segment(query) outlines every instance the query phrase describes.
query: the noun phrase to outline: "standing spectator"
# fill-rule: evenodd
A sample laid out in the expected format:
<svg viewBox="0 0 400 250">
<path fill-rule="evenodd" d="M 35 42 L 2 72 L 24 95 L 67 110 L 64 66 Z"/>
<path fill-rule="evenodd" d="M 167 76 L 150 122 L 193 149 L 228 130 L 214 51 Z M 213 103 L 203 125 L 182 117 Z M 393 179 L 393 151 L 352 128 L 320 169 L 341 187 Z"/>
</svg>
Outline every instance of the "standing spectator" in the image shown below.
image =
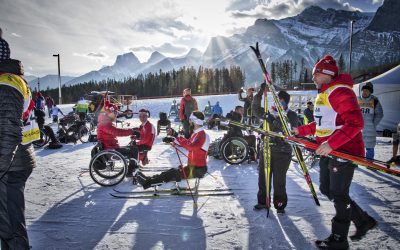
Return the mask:
<svg viewBox="0 0 400 250">
<path fill-rule="evenodd" d="M 8 43 L 2 38 L 2 34 L 3 34 L 1 27 L 0 29 L 0 61 L 5 60 L 10 58 L 10 51 Z"/>
<path fill-rule="evenodd" d="M 52 116 L 52 120 L 54 123 L 58 123 L 58 116 L 60 112 L 64 117 L 64 115 L 63 113 L 56 105 L 55 103 L 51 111 Z"/>
<path fill-rule="evenodd" d="M 356 233 L 349 237 L 353 240 L 360 240 L 368 231 L 376 226 L 377 222 L 357 205 L 355 201 L 350 198 L 349 191 L 356 165 L 350 162 L 328 157 L 332 150 L 337 150 L 359 156 L 364 156 L 364 143 L 362 137 L 361 131 L 363 127 L 363 120 L 360 108 L 357 101 L 357 98 L 352 88 L 353 84 L 353 80 L 349 74 L 338 74 L 338 68 L 335 61 L 332 56 L 327 55 L 315 64 L 313 71 L 313 80 L 319 92 L 316 98 L 315 103 L 314 116 L 316 120 L 310 124 L 301 126 L 293 129 L 293 133 L 300 136 L 305 136 L 315 134 L 316 140 L 319 145 L 315 152 L 321 156 L 320 161 L 320 191 L 332 201 L 333 201 L 336 213 L 332 220 L 331 235 L 325 239 L 315 241 L 316 246 L 321 249 L 347 249 L 349 245 L 347 238 L 351 221 L 353 221 L 356 227 Z"/>
<path fill-rule="evenodd" d="M 270 146 L 271 152 L 270 171 L 274 191 L 273 196 L 273 204 L 278 213 L 284 213 L 288 201 L 286 189 L 286 175 L 291 161 L 292 149 L 289 143 L 280 138 L 270 138 L 271 148 Z M 258 184 L 259 189 L 257 195 L 258 203 L 254 206 L 254 210 L 266 209 L 266 178 L 263 153 L 261 154 L 258 169 L 259 173 Z M 279 101 L 288 118 L 291 127 L 298 127 L 299 123 L 298 117 L 296 113 L 288 108 L 288 105 L 290 101 L 290 95 L 285 91 L 280 91 L 278 94 Z M 270 130 L 276 132 L 282 133 L 283 131 L 282 125 L 280 119 L 277 114 L 273 113 L 269 113 L 266 120 L 269 124 Z M 260 105 L 257 109 L 262 109 Z M 271 183 L 269 183 L 270 187 Z"/>
<path fill-rule="evenodd" d="M 31 142 L 40 139 L 40 132 L 34 119 L 32 110 L 34 105 L 28 85 L 22 77 L 24 73 L 22 64 L 19 60 L 9 59 L 9 49 L 4 49 L 4 42 L 0 40 L 2 48 L 0 52 L 0 157 L 0 233 L 1 249 L 30 249 L 28 235 L 26 230 L 25 213 L 25 203 L 24 194 L 25 184 L 32 172 L 35 163 L 33 149 Z"/>
<path fill-rule="evenodd" d="M 180 119 L 182 123 L 184 132 L 185 139 L 189 139 L 191 135 L 193 132 L 193 127 L 190 126 L 189 119 L 190 116 L 193 111 L 198 110 L 198 105 L 196 99 L 194 99 L 191 95 L 191 90 L 192 89 L 188 88 L 183 90 L 183 98 L 181 99 L 180 106 Z"/>
<path fill-rule="evenodd" d="M 246 97 L 242 98 L 242 93 L 245 91 L 242 89 L 239 90 L 238 95 L 239 100 L 244 102 L 244 115 L 245 119 L 248 119 L 248 123 L 251 124 L 252 109 L 251 108 L 252 105 L 254 88 L 248 88 L 246 92 Z"/>
<path fill-rule="evenodd" d="M 219 101 L 217 101 L 215 105 L 212 108 L 212 115 L 217 114 L 215 115 L 221 116 L 223 115 L 223 111 L 221 106 L 219 105 Z"/>
<path fill-rule="evenodd" d="M 45 110 L 45 100 L 41 92 L 37 92 L 36 96 L 35 105 L 35 109 L 43 111 Z"/>
<path fill-rule="evenodd" d="M 251 108 L 252 116 L 257 118 L 258 119 L 263 117 L 264 113 L 263 107 L 261 105 L 263 95 L 266 89 L 266 83 L 262 83 L 259 90 L 253 97 Z"/>
<path fill-rule="evenodd" d="M 45 103 L 47 107 L 48 111 L 48 115 L 50 119 L 51 117 L 51 111 L 54 105 L 54 101 L 52 97 L 51 96 L 47 96 L 46 98 L 46 102 Z"/>
<path fill-rule="evenodd" d="M 384 116 L 382 107 L 377 97 L 372 95 L 373 91 L 373 86 L 371 82 L 367 82 L 362 88 L 361 96 L 358 97 L 358 102 L 360 106 L 364 122 L 364 127 L 362 131 L 363 139 L 365 144 L 366 152 L 366 159 L 374 159 L 374 148 L 376 144 L 376 128 L 377 126 Z"/>
<path fill-rule="evenodd" d="M 400 156 L 397 156 L 398 148 L 399 150 L 400 132 L 400 121 L 397 126 L 397 130 L 395 134 L 394 132 L 392 135 L 392 153 L 392 157 L 387 163 L 391 165 L 394 164 L 399 164 L 400 166 Z"/>
<path fill-rule="evenodd" d="M 304 124 L 306 125 L 314 121 L 314 106 L 312 102 L 310 101 L 308 102 L 307 103 L 307 107 L 304 111 Z"/>
<path fill-rule="evenodd" d="M 80 99 L 77 104 L 76 106 L 76 110 L 75 110 L 77 114 L 78 114 L 81 121 L 84 121 L 86 117 L 86 114 L 88 111 L 89 106 L 87 101 L 82 97 L 80 97 Z"/>
</svg>

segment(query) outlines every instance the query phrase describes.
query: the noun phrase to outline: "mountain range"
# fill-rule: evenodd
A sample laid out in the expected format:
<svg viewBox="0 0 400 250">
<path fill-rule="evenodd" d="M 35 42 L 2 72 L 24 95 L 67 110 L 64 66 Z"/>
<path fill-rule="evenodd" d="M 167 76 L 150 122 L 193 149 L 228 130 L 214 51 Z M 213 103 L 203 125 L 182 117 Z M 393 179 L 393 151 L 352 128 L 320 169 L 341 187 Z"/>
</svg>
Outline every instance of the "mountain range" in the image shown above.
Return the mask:
<svg viewBox="0 0 400 250">
<path fill-rule="evenodd" d="M 255 57 L 249 47 L 259 41 L 261 53 L 268 66 L 271 62 L 289 59 L 300 63 L 303 59 L 305 67 L 312 68 L 318 58 L 322 58 L 326 54 L 332 54 L 337 60 L 342 54 L 347 65 L 349 56 L 350 22 L 353 21 L 352 69 L 363 68 L 387 63 L 396 62 L 400 60 L 400 7 L 400 0 L 385 0 L 382 6 L 374 13 L 329 9 L 325 9 L 315 6 L 308 7 L 298 15 L 278 20 L 270 19 L 258 19 L 242 33 L 233 35 L 229 37 L 218 36 L 211 39 L 204 53 L 192 48 L 184 57 L 167 57 L 156 51 L 152 54 L 147 62 L 141 63 L 132 52 L 117 56 L 114 64 L 85 74 L 65 82 L 66 86 L 93 80 L 98 81 L 108 79 L 121 79 L 151 72 L 167 71 L 185 66 L 218 68 L 233 65 L 238 65 L 246 72 L 246 85 L 253 85 L 262 81 L 262 75 Z"/>
</svg>

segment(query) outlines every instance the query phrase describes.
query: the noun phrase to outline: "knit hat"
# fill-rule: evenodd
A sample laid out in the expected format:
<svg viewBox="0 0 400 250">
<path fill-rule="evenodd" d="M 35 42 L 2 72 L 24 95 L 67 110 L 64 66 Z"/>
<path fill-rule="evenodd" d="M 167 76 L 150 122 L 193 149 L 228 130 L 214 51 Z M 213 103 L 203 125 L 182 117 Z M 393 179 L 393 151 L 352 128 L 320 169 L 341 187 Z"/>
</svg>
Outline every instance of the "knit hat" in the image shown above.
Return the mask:
<svg viewBox="0 0 400 250">
<path fill-rule="evenodd" d="M 139 110 L 139 113 L 144 113 L 149 117 L 150 116 L 150 112 L 146 109 L 143 108 Z"/>
<path fill-rule="evenodd" d="M 191 121 L 198 125 L 203 125 L 204 121 L 205 118 L 203 113 L 200 111 L 193 111 L 189 118 Z"/>
<path fill-rule="evenodd" d="M 0 61 L 8 59 L 10 59 L 10 49 L 8 44 L 5 40 L 0 38 Z"/>
<path fill-rule="evenodd" d="M 321 73 L 332 77 L 336 77 L 338 74 L 338 68 L 336 64 L 336 62 L 331 55 L 327 55 L 314 65 L 312 74 L 314 75 L 316 73 Z"/>
<path fill-rule="evenodd" d="M 290 95 L 285 91 L 280 91 L 278 94 L 278 96 L 279 98 L 284 100 L 286 104 L 289 104 L 290 100 Z"/>
<path fill-rule="evenodd" d="M 361 89 L 362 90 L 367 89 L 371 92 L 369 93 L 373 93 L 373 86 L 371 82 L 367 82 Z"/>
<path fill-rule="evenodd" d="M 107 114 L 114 113 L 116 113 L 118 111 L 118 107 L 117 106 L 113 104 L 108 101 L 105 101 L 104 110 Z"/>
</svg>

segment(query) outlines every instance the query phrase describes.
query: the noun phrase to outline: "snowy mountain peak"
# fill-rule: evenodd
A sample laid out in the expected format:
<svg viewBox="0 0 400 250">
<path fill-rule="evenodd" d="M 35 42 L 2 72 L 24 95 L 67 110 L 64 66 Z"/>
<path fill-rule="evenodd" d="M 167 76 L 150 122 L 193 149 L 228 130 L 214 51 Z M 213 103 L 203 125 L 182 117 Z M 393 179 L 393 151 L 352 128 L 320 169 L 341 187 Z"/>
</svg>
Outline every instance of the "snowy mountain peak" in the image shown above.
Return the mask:
<svg viewBox="0 0 400 250">
<path fill-rule="evenodd" d="M 187 57 L 191 57 L 198 58 L 202 56 L 202 52 L 195 48 L 191 48 L 193 49 L 190 49 L 186 56 Z"/>
<path fill-rule="evenodd" d="M 396 0 L 385 0 L 382 6 L 378 8 L 377 12 L 367 29 L 370 30 L 379 32 L 383 32 L 400 31 L 400 25 L 399 27 L 400 20 L 400 16 L 398 13 L 400 10 L 400 1 Z"/>
<path fill-rule="evenodd" d="M 131 52 L 130 52 L 128 53 L 127 53 L 120 55 L 117 56 L 114 66 L 119 67 L 127 68 L 131 67 L 135 67 L 139 65 L 140 63 L 139 59 Z"/>
<path fill-rule="evenodd" d="M 157 51 L 154 51 L 151 55 L 147 62 L 147 64 L 153 64 L 158 62 L 167 57 L 164 56 L 164 55 Z"/>
</svg>

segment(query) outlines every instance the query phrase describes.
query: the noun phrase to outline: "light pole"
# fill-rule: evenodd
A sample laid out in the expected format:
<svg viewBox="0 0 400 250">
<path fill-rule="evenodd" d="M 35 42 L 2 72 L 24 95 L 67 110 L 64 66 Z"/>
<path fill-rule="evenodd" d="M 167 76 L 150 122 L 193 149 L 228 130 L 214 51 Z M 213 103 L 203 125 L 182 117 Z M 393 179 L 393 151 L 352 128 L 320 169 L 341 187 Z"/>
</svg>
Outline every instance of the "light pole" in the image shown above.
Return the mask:
<svg viewBox="0 0 400 250">
<path fill-rule="evenodd" d="M 353 29 L 353 25 L 355 22 L 355 20 L 351 20 L 350 23 L 350 42 L 349 57 L 349 72 L 347 73 L 351 74 L 351 70 L 352 56 L 352 41 Z"/>
<path fill-rule="evenodd" d="M 61 88 L 61 82 L 60 67 L 60 54 L 53 54 L 54 57 L 57 57 L 58 61 L 58 72 L 59 88 L 59 104 L 62 104 Z"/>
</svg>

